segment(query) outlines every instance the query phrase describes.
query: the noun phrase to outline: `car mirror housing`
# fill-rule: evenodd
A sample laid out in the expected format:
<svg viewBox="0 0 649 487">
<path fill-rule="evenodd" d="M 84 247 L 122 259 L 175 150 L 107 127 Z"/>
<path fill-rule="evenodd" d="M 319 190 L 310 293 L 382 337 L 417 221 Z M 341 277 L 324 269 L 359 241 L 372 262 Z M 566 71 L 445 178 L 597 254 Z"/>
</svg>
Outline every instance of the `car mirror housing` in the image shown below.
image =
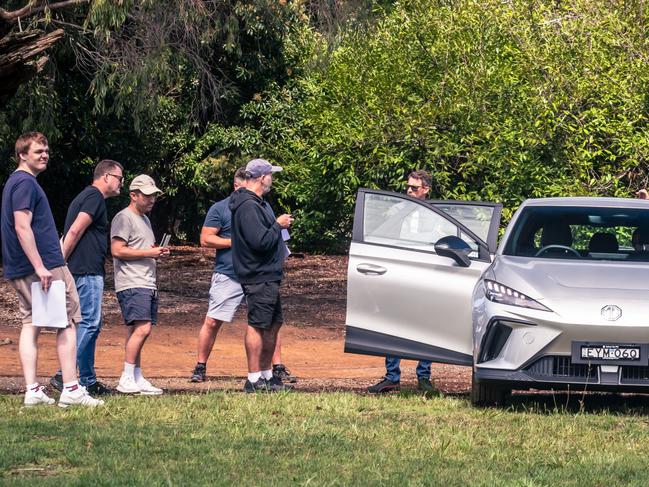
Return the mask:
<svg viewBox="0 0 649 487">
<path fill-rule="evenodd" d="M 434 245 L 435 251 L 440 256 L 452 258 L 459 266 L 466 267 L 470 266 L 471 262 L 468 256 L 473 251 L 467 243 L 457 236 L 447 236 L 438 240 Z"/>
</svg>

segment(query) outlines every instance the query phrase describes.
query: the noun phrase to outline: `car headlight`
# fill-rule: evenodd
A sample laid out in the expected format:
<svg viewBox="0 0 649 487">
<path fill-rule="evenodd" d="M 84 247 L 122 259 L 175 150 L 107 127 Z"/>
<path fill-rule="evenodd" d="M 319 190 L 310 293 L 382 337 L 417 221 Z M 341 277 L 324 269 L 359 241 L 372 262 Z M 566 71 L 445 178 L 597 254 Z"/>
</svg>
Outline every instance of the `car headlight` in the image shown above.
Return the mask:
<svg viewBox="0 0 649 487">
<path fill-rule="evenodd" d="M 494 281 L 485 279 L 485 292 L 487 299 L 493 302 L 509 305 L 545 311 L 551 311 L 550 309 L 537 301 L 515 290 Z"/>
</svg>

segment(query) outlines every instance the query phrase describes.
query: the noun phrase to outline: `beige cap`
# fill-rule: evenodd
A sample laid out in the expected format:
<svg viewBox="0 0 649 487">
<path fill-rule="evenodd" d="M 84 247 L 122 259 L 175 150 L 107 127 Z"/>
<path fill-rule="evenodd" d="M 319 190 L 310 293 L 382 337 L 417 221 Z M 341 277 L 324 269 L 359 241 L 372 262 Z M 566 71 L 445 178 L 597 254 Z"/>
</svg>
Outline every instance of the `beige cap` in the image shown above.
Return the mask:
<svg viewBox="0 0 649 487">
<path fill-rule="evenodd" d="M 131 183 L 129 189 L 131 191 L 137 190 L 146 195 L 151 195 L 157 193 L 163 193 L 156 185 L 154 179 L 147 175 L 143 174 L 134 178 Z"/>
</svg>

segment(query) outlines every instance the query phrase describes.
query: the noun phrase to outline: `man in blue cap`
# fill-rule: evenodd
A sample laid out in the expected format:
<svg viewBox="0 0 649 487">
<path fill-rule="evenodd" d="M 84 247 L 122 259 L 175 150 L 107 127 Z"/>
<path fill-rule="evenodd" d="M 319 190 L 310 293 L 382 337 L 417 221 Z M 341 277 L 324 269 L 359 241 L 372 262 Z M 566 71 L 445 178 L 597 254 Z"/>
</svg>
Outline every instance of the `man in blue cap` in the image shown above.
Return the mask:
<svg viewBox="0 0 649 487">
<path fill-rule="evenodd" d="M 244 386 L 244 392 L 255 392 L 278 391 L 286 389 L 281 379 L 273 375 L 272 366 L 272 357 L 279 330 L 283 322 L 282 309 L 279 290 L 283 274 L 283 264 L 286 250 L 283 244 L 282 230 L 289 228 L 293 220 L 292 215 L 284 214 L 274 218 L 263 198 L 271 189 L 273 180 L 272 174 L 281 171 L 281 167 L 272 165 L 264 159 L 253 159 L 246 166 L 245 173 L 246 181 L 245 186 L 231 194 L 229 206 L 232 213 L 232 254 L 233 266 L 238 279 L 242 286 L 248 307 L 248 325 L 245 338 L 245 345 L 248 364 L 248 378 Z"/>
</svg>

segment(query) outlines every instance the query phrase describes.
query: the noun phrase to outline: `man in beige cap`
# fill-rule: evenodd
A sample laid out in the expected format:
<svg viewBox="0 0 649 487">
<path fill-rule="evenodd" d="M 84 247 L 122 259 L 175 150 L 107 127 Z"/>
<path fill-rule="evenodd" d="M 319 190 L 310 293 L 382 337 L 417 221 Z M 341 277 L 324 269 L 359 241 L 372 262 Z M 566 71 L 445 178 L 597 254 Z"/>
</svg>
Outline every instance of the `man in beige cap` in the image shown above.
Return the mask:
<svg viewBox="0 0 649 487">
<path fill-rule="evenodd" d="M 142 375 L 141 364 L 141 351 L 152 330 L 152 325 L 157 325 L 158 296 L 156 282 L 156 259 L 169 254 L 169 249 L 156 244 L 150 221 L 146 215 L 152 210 L 158 195 L 162 192 L 156 185 L 153 179 L 146 175 L 139 175 L 130 183 L 130 205 L 115 216 L 111 225 L 111 249 L 114 263 L 115 289 L 124 320 L 128 328 L 126 341 L 124 369 L 117 387 L 118 391 L 127 394 L 140 394 L 155 395 L 162 394 L 162 389 L 155 387 Z"/>
</svg>

